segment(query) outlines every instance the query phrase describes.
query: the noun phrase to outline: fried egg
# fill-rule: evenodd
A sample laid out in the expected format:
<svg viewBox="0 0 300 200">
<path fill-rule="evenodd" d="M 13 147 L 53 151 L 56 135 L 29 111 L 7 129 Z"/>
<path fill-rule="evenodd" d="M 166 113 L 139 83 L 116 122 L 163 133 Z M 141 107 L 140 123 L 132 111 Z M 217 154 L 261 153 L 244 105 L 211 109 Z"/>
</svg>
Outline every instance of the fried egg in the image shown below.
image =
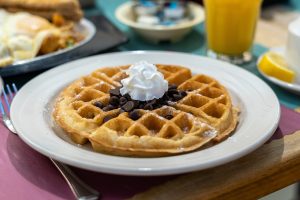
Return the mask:
<svg viewBox="0 0 300 200">
<path fill-rule="evenodd" d="M 7 45 L 11 53 L 15 60 L 16 61 L 34 58 L 36 54 L 36 53 L 34 50 L 34 41 L 30 38 L 27 36 L 23 35 L 19 35 L 11 38 L 7 41 Z"/>
<path fill-rule="evenodd" d="M 14 60 L 10 53 L 10 51 L 7 45 L 5 40 L 2 38 L 0 38 L 0 67 L 2 67 L 12 64 Z"/>
<path fill-rule="evenodd" d="M 8 17 L 4 26 L 4 30 L 9 36 L 24 35 L 28 36 L 29 37 L 34 38 L 37 33 L 41 31 L 53 28 L 53 27 L 46 19 L 26 13 L 21 12 L 21 13 L 12 14 Z"/>
<path fill-rule="evenodd" d="M 44 42 L 44 40 L 53 34 L 53 35 L 57 36 L 59 30 L 49 22 L 45 19 L 38 16 L 32 15 L 28 13 L 23 12 L 17 13 L 10 13 L 0 9 L 0 42 L 1 40 L 0 49 L 0 67 L 12 64 L 13 61 L 17 61 L 29 59 L 34 58 L 39 52 Z M 55 44 L 55 40 L 53 43 Z"/>
</svg>

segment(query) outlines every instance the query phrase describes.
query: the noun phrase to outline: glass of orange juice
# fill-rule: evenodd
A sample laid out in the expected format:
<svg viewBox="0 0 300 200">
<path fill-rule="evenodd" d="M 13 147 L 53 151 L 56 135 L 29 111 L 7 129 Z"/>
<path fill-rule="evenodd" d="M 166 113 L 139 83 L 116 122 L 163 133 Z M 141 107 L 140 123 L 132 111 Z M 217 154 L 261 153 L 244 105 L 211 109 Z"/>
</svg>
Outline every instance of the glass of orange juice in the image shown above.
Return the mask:
<svg viewBox="0 0 300 200">
<path fill-rule="evenodd" d="M 204 0 L 204 3 L 206 15 L 206 26 L 207 48 L 207 54 L 208 56 L 228 61 L 235 64 L 241 64 L 251 60 L 252 56 L 251 50 L 253 42 L 257 21 L 260 13 L 260 8 L 263 0 Z"/>
</svg>

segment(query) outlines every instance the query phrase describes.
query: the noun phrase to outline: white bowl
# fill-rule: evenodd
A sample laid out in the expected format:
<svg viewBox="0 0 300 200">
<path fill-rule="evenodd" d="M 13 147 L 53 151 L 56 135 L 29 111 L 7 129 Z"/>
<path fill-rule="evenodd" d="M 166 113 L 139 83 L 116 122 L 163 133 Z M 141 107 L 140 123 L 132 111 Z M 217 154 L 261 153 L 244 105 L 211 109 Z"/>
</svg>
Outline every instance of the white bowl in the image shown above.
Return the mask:
<svg viewBox="0 0 300 200">
<path fill-rule="evenodd" d="M 199 5 L 195 3 L 191 2 L 188 5 L 188 9 L 190 13 L 193 17 L 191 20 L 177 24 L 172 26 L 152 25 L 144 24 L 136 22 L 134 19 L 133 6 L 135 5 L 131 2 L 127 2 L 117 7 L 115 14 L 118 20 L 131 28 L 138 34 L 145 39 L 152 42 L 156 43 L 164 41 L 176 42 L 183 38 L 186 34 L 190 32 L 194 26 L 204 21 L 205 16 L 203 8 Z"/>
</svg>

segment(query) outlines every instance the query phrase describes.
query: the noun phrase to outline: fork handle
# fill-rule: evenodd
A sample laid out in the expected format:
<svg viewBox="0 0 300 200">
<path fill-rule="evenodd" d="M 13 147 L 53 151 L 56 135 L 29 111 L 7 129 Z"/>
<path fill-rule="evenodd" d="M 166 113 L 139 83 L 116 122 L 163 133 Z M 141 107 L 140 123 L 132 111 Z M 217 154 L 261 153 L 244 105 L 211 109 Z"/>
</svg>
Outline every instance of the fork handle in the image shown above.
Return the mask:
<svg viewBox="0 0 300 200">
<path fill-rule="evenodd" d="M 54 160 L 51 157 L 50 159 L 60 172 L 68 184 L 71 189 L 77 200 L 96 200 L 100 198 L 100 193 L 86 184 L 77 177 L 68 166 L 64 164 Z"/>
</svg>

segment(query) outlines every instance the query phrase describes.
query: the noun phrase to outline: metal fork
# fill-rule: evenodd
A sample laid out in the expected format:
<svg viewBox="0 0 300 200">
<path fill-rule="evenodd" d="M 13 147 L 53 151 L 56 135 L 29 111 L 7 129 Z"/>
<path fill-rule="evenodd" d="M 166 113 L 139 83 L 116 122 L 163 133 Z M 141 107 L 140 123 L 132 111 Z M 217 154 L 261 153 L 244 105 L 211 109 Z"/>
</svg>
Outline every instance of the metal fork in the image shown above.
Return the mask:
<svg viewBox="0 0 300 200">
<path fill-rule="evenodd" d="M 100 198 L 100 193 L 94 189 L 89 186 L 77 177 L 68 166 L 64 164 L 52 159 L 53 158 L 49 158 L 51 161 L 56 167 L 66 181 L 76 198 L 76 199 L 81 200 L 95 200 Z M 4 106 L 0 98 L 0 111 L 2 116 L 2 120 L 5 126 L 13 133 L 17 135 L 17 133 L 10 119 L 9 112 L 10 108 L 10 104 L 14 96 L 17 92 L 17 88 L 14 82 L 11 86 L 7 84 L 6 86 L 7 94 L 4 88 L 3 89 L 3 94 L 5 105 L 7 109 L 7 112 L 4 108 Z"/>
</svg>

